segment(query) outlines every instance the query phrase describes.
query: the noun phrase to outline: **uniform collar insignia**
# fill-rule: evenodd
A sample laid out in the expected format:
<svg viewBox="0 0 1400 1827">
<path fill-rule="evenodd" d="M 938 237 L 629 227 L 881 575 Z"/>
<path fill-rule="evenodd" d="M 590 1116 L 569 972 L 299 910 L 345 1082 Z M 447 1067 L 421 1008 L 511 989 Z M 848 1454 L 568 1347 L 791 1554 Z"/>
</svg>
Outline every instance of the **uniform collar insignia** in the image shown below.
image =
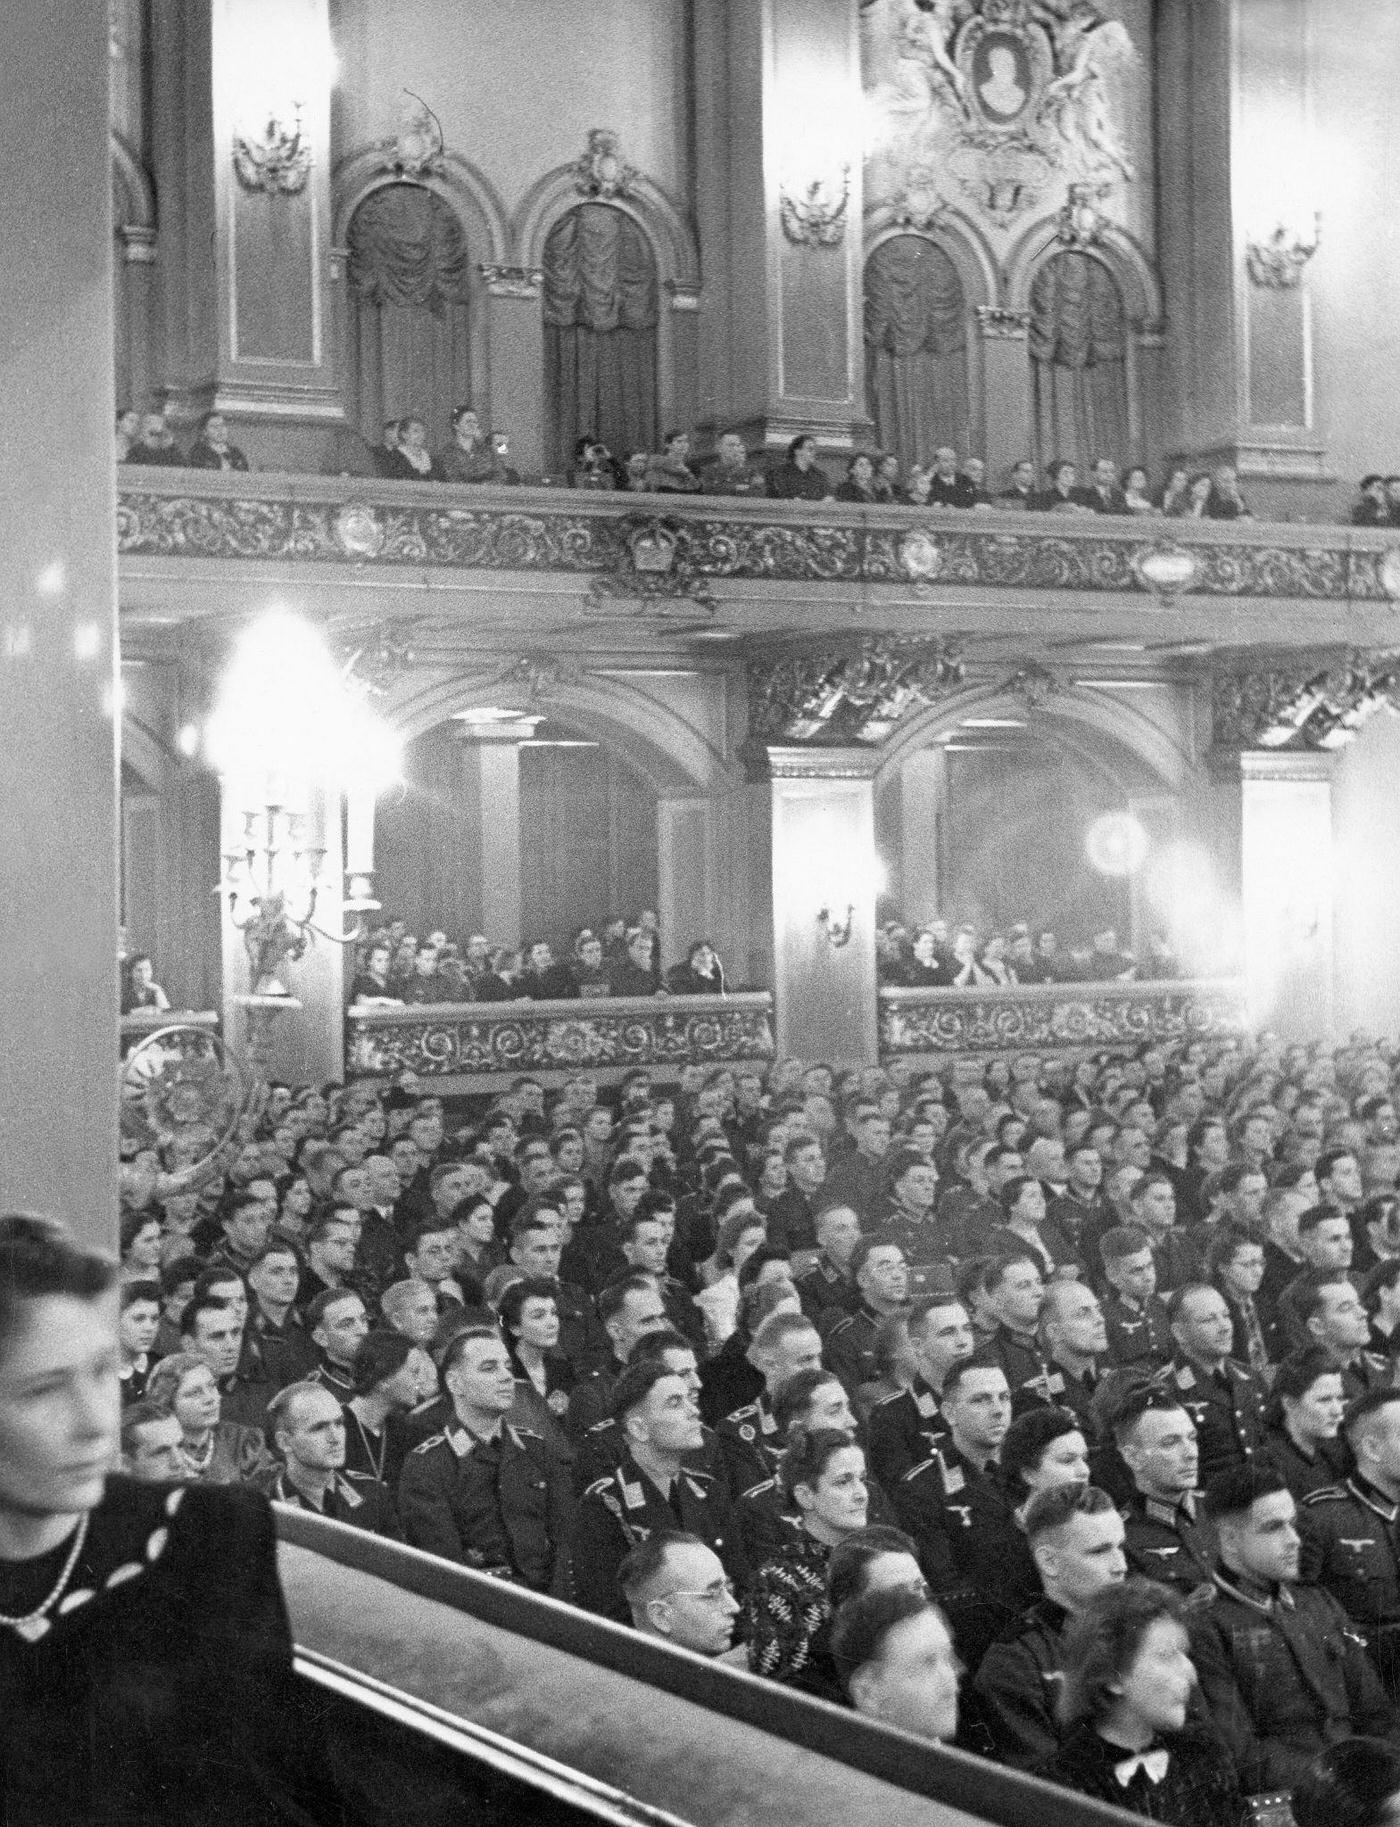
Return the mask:
<svg viewBox="0 0 1400 1827">
<path fill-rule="evenodd" d="M 1347 1481 L 1347 1490 L 1368 1508 L 1381 1517 L 1388 1523 L 1394 1523 L 1400 1511 L 1400 1506 L 1387 1502 L 1377 1490 L 1357 1474 Z"/>
<path fill-rule="evenodd" d="M 362 1495 L 356 1491 L 348 1479 L 343 1476 L 338 1476 L 335 1483 L 335 1490 L 341 1501 L 353 1510 L 363 1505 L 364 1499 Z"/>
<path fill-rule="evenodd" d="M 939 1405 L 936 1398 L 932 1393 L 922 1390 L 915 1393 L 914 1399 L 918 1414 L 925 1419 L 932 1419 L 939 1414 Z"/>
<path fill-rule="evenodd" d="M 1196 1376 L 1190 1365 L 1184 1364 L 1177 1368 L 1175 1376 L 1175 1382 L 1178 1388 L 1185 1389 L 1193 1388 L 1196 1383 Z"/>
<path fill-rule="evenodd" d="M 445 1432 L 445 1437 L 454 1454 L 460 1459 L 464 1459 L 470 1455 L 473 1444 L 472 1436 L 466 1428 L 457 1426 L 448 1426 Z"/>
<path fill-rule="evenodd" d="M 623 1498 L 627 1508 L 632 1510 L 645 1508 L 645 1496 L 640 1486 L 621 1477 L 621 1487 Z"/>
</svg>

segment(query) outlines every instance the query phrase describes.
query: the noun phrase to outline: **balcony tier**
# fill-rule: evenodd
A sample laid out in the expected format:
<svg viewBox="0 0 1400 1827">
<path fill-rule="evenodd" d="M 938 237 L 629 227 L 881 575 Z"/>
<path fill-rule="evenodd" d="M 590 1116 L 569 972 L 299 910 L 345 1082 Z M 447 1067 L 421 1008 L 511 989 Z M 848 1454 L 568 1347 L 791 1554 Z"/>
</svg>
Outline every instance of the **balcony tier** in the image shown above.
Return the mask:
<svg viewBox="0 0 1400 1827">
<path fill-rule="evenodd" d="M 879 1041 L 882 1061 L 898 1058 L 933 1061 L 951 1056 L 1031 1051 L 1114 1050 L 1160 1041 L 1214 1040 L 1246 1030 L 1245 986 L 1236 979 L 1155 983 L 1057 984 L 994 989 L 881 989 Z"/>
</svg>

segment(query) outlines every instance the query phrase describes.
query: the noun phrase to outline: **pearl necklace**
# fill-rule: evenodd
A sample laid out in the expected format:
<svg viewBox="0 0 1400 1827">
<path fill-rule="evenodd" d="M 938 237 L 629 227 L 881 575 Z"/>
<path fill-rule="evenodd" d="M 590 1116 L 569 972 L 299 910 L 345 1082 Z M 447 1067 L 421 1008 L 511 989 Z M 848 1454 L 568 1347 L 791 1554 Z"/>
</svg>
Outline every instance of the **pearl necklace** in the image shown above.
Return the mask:
<svg viewBox="0 0 1400 1827">
<path fill-rule="evenodd" d="M 51 1628 L 46 1614 L 59 1602 L 73 1574 L 88 1531 L 90 1513 L 85 1511 L 75 1532 L 73 1543 L 57 1582 L 45 1600 L 36 1608 L 23 1617 L 11 1617 L 0 1614 L 0 1625 L 13 1629 L 28 1642 L 35 1642 Z"/>
</svg>

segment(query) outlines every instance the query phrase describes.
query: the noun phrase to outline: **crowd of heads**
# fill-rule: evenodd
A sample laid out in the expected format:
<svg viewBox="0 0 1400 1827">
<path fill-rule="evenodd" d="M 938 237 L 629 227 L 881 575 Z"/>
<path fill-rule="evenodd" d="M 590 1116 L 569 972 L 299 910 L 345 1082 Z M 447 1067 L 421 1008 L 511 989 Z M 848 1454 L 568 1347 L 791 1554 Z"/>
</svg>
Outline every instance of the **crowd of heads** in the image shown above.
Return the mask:
<svg viewBox="0 0 1400 1827">
<path fill-rule="evenodd" d="M 643 909 L 629 919 L 618 917 L 577 929 L 562 956 L 542 936 L 513 947 L 494 943 L 484 934 L 472 934 L 461 944 L 439 929 L 419 938 L 399 919 L 377 927 L 356 943 L 351 981 L 351 1000 L 387 1003 L 485 1002 L 521 999 L 564 999 L 661 994 L 723 994 L 728 987 L 720 958 L 710 939 L 696 939 L 672 966 L 663 968 L 659 922 L 655 910 Z"/>
<path fill-rule="evenodd" d="M 118 1337 L 122 1463 L 137 1478 L 240 1482 L 564 1598 L 692 1653 L 727 1660 L 904 1729 L 1011 1760 L 997 1722 L 999 1640 L 1045 1602 L 1068 1622 L 1055 1638 L 1064 1680 L 1034 1767 L 1082 1787 L 1085 1736 L 1118 1744 L 1125 1726 L 1191 1767 L 1200 1645 L 1188 1599 L 1196 1588 L 1302 1590 L 1314 1492 L 1358 1488 L 1400 1502 L 1400 1404 L 1390 1340 L 1400 1338 L 1400 1052 L 1362 1036 L 1337 1047 L 1287 1045 L 1271 1036 L 1148 1044 L 1132 1054 L 1024 1054 L 842 1071 L 797 1061 L 628 1072 L 609 1090 L 581 1071 L 552 1090 L 528 1076 L 475 1112 L 445 1105 L 418 1079 L 267 1091 L 215 1173 L 198 1186 L 176 1185 L 173 1159 L 124 1163 Z M 1190 1515 L 1212 1534 L 1184 1589 L 1159 1551 Z M 1199 1780 L 1245 1782 L 1228 1746 L 1200 1751 Z M 0 1277 L 0 1333 L 24 1279 Z"/>
<path fill-rule="evenodd" d="M 1104 927 L 1085 940 L 1064 944 L 1054 929 L 1018 921 L 1003 930 L 981 933 L 974 927 L 934 916 L 915 924 L 892 918 L 882 923 L 876 932 L 877 970 L 880 982 L 888 986 L 936 988 L 1001 987 L 1063 982 L 1169 981 L 1182 976 L 1181 965 L 1166 935 L 1156 929 L 1149 934 L 1145 955 L 1141 959 L 1123 948 L 1113 927 Z"/>
</svg>

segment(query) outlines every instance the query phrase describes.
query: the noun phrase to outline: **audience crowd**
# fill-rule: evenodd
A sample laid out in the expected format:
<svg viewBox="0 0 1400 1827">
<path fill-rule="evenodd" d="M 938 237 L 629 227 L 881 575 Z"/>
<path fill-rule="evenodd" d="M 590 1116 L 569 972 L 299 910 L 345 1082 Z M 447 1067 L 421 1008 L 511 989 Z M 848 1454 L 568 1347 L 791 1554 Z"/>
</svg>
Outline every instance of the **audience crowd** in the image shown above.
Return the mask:
<svg viewBox="0 0 1400 1827">
<path fill-rule="evenodd" d="M 633 1070 L 608 1094 L 583 1071 L 552 1092 L 525 1076 L 473 1117 L 448 1109 L 415 1077 L 297 1090 L 275 1083 L 211 1178 L 159 1199 L 161 1162 L 137 1155 L 123 1166 L 121 1361 L 125 1467 L 139 1478 L 238 1483 L 587 1608 L 651 1636 L 1183 1827 L 1243 1823 L 1249 1797 L 1328 1794 L 1344 1740 L 1396 1745 L 1400 1693 L 1400 1121 L 1400 1048 L 1358 1036 L 1335 1048 L 1264 1037 L 1143 1046 L 1134 1056 L 1010 1057 L 834 1072 L 824 1064 L 683 1068 L 675 1085 Z"/>
<path fill-rule="evenodd" d="M 1011 464 L 1000 487 L 993 486 L 982 458 L 940 446 L 929 464 L 904 467 L 896 453 L 860 449 L 845 460 L 838 481 L 818 458 L 818 440 L 807 433 L 794 437 L 782 458 L 753 457 L 738 430 L 721 432 L 709 457 L 696 457 L 691 432 L 677 428 L 664 434 L 662 451 L 630 450 L 618 456 L 593 434 L 577 439 L 568 475 L 538 479 L 588 490 L 745 496 L 988 512 L 1002 510 L 1225 521 L 1254 519 L 1232 464 L 1201 467 L 1174 461 L 1156 483 L 1145 465 L 1122 466 L 1111 456 L 1094 457 L 1083 480 L 1074 460 L 1056 457 L 1040 472 L 1029 457 Z M 427 424 L 415 415 L 385 421 L 376 446 L 344 431 L 338 434 L 324 466 L 329 473 L 374 475 L 384 479 L 516 485 L 523 479 L 511 462 L 509 433 L 483 427 L 478 412 L 466 404 L 453 409 L 451 442 L 439 452 L 429 450 Z M 223 414 L 208 412 L 183 447 L 161 410 L 142 413 L 125 406 L 116 414 L 115 451 L 117 463 L 247 471 L 248 458 L 230 439 Z M 1348 519 L 1357 527 L 1400 527 L 1400 476 L 1371 473 L 1362 478 Z"/>
<path fill-rule="evenodd" d="M 1004 932 L 979 937 L 974 928 L 934 917 L 912 929 L 899 920 L 885 922 L 876 932 L 877 973 L 883 985 L 917 988 L 1014 986 L 1065 982 L 1170 981 L 1183 975 L 1180 964 L 1166 937 L 1157 931 L 1149 936 L 1147 955 L 1141 960 L 1122 949 L 1113 928 L 1104 928 L 1088 942 L 1062 949 L 1057 934 L 1049 928 L 1033 929 L 1025 922 L 1015 922 Z"/>
<path fill-rule="evenodd" d="M 418 939 L 400 919 L 375 929 L 357 947 L 350 994 L 352 1002 L 383 1005 L 447 1002 L 500 1002 L 529 999 L 563 999 L 670 994 L 724 994 L 728 986 L 720 958 L 709 939 L 695 941 L 682 959 L 665 971 L 661 966 L 659 925 L 654 910 L 643 910 L 630 921 L 611 919 L 599 928 L 580 928 L 565 959 L 556 959 L 550 942 L 540 939 L 518 948 L 494 945 L 482 934 L 471 935 L 463 948 L 439 930 Z"/>
</svg>

